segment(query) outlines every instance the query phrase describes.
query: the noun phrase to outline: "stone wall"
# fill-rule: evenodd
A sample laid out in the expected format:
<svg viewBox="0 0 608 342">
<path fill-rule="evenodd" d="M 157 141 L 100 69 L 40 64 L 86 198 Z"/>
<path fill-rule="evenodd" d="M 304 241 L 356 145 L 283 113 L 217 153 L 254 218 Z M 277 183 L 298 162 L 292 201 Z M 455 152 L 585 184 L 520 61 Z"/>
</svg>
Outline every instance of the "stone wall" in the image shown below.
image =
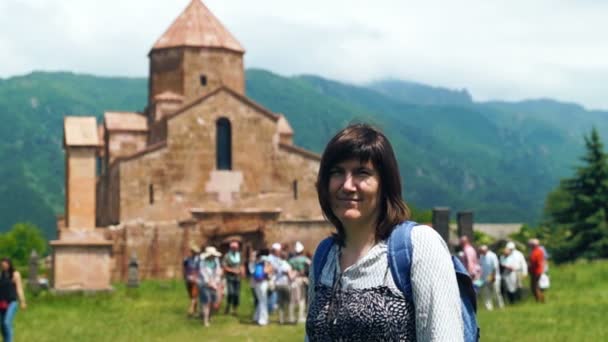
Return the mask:
<svg viewBox="0 0 608 342">
<path fill-rule="evenodd" d="M 189 103 L 194 100 L 211 92 L 221 86 L 226 86 L 243 96 L 245 93 L 245 80 L 243 58 L 244 54 L 221 49 L 199 48 L 186 48 L 184 54 L 184 103 Z M 206 85 L 202 86 L 200 76 L 206 76 Z"/>
<path fill-rule="evenodd" d="M 54 241 L 51 243 L 53 250 L 53 270 L 52 275 L 53 289 L 61 291 L 86 290 L 110 290 L 111 268 L 109 246 L 106 242 L 102 242 Z"/>
<path fill-rule="evenodd" d="M 202 102 L 191 106 L 168 120 L 166 147 L 119 162 L 120 172 L 120 222 L 141 218 L 145 220 L 182 220 L 190 218 L 190 208 L 203 208 L 207 210 L 220 210 L 227 209 L 240 210 L 253 208 L 265 210 L 282 209 L 282 218 L 318 219 L 322 217 L 314 188 L 318 166 L 318 157 L 295 147 L 284 147 L 278 143 L 277 122 L 278 118 L 262 110 L 227 91 L 219 91 Z M 216 123 L 219 118 L 227 118 L 231 124 L 232 146 L 232 170 L 216 170 Z M 297 199 L 294 193 L 294 181 L 297 181 Z"/>
<path fill-rule="evenodd" d="M 200 246 L 213 245 L 225 252 L 227 248 L 227 238 L 236 237 L 240 239 L 245 247 L 257 249 L 270 246 L 273 242 L 280 242 L 292 246 L 297 241 L 301 241 L 309 252 L 313 252 L 320 240 L 330 235 L 333 230 L 326 221 L 276 221 L 278 212 L 253 212 L 249 213 L 198 213 L 198 222 L 192 221 L 180 224 L 176 221 L 145 222 L 140 220 L 132 221 L 105 229 L 105 237 L 112 241 L 112 281 L 126 281 L 129 261 L 133 254 L 138 255 L 140 279 L 155 279 L 178 278 L 182 276 L 182 260 L 188 253 L 190 242 Z"/>
<path fill-rule="evenodd" d="M 126 157 L 131 155 L 146 148 L 148 137 L 148 133 L 145 131 L 140 132 L 118 131 L 110 131 L 106 130 L 106 165 L 111 165 L 114 160 L 120 157 Z"/>
<path fill-rule="evenodd" d="M 278 242 L 293 247 L 296 241 L 300 241 L 305 247 L 305 251 L 313 253 L 316 247 L 321 240 L 331 235 L 335 230 L 333 226 L 328 222 L 323 220 L 313 221 L 291 220 L 286 220 L 282 221 L 279 221 L 265 231 L 265 239 L 269 245 L 275 242 Z"/>
<path fill-rule="evenodd" d="M 127 280 L 129 258 L 135 253 L 139 262 L 139 271 L 140 279 L 157 278 L 155 279 L 173 278 L 181 276 L 181 263 L 185 254 L 184 249 L 184 230 L 175 221 L 153 222 L 134 221 L 116 226 L 110 226 L 105 233 L 113 242 L 112 255 L 112 277 L 113 281 Z"/>
<path fill-rule="evenodd" d="M 184 103 L 189 103 L 213 91 L 223 85 L 228 87 L 240 94 L 244 94 L 245 86 L 243 54 L 222 49 L 200 48 L 174 48 L 151 51 L 150 58 L 149 99 L 148 103 L 152 103 L 155 96 L 166 91 L 176 93 L 184 96 Z M 201 84 L 201 76 L 206 76 L 206 85 Z"/>
<path fill-rule="evenodd" d="M 66 223 L 67 227 L 86 228 L 95 228 L 95 207 L 96 209 L 95 187 L 96 177 L 95 172 L 96 166 L 95 148 L 85 147 L 68 147 L 66 151 L 66 210 L 65 215 Z"/>
<path fill-rule="evenodd" d="M 161 93 L 168 91 L 178 94 L 184 94 L 183 73 L 183 49 L 176 49 L 171 49 L 155 50 L 150 53 L 149 76 L 149 89 L 148 93 L 149 97 L 148 103 L 152 103 L 155 96 Z"/>
</svg>

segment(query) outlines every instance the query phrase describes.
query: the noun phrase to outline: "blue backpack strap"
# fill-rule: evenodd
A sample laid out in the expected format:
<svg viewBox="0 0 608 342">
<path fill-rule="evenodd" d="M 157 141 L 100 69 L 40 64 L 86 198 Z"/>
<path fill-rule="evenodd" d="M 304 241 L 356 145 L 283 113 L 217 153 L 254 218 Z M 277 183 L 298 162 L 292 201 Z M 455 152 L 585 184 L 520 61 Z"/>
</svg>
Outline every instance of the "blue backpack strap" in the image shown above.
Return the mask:
<svg viewBox="0 0 608 342">
<path fill-rule="evenodd" d="M 476 313 L 477 309 L 476 296 L 472 280 L 468 272 L 462 263 L 456 256 L 452 256 L 452 261 L 455 271 L 460 293 L 462 317 L 464 326 L 464 342 L 474 342 L 479 341 L 480 333 L 476 319 Z"/>
<path fill-rule="evenodd" d="M 412 228 L 418 224 L 413 221 L 407 221 L 398 225 L 393 231 L 389 237 L 388 242 L 388 262 L 395 284 L 408 300 L 413 300 L 413 297 L 410 278 L 411 272 L 412 251 L 411 236 Z"/>
<path fill-rule="evenodd" d="M 315 284 L 319 281 L 322 270 L 327 261 L 328 255 L 330 250 L 334 243 L 334 237 L 328 237 L 320 242 L 315 251 L 313 258 L 313 273 Z"/>
<path fill-rule="evenodd" d="M 468 272 L 458 257 L 452 255 L 452 261 L 455 270 L 460 292 L 463 296 L 465 298 L 469 300 L 472 307 L 474 308 L 475 312 L 477 311 L 476 294 L 473 284 L 472 280 Z"/>
</svg>

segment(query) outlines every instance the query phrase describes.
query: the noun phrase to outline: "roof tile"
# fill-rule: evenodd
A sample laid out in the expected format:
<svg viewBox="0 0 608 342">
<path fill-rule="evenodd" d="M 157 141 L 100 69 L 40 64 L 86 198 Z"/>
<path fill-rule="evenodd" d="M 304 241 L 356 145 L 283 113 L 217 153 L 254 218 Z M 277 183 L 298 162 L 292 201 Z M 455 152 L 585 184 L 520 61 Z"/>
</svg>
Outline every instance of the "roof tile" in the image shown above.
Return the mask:
<svg viewBox="0 0 608 342">
<path fill-rule="evenodd" d="M 192 47 L 200 47 L 223 48 L 243 53 L 245 52 L 242 46 L 200 0 L 192 0 L 188 6 L 157 41 L 151 50 L 187 46 Z"/>
<path fill-rule="evenodd" d="M 144 132 L 148 131 L 148 127 L 147 118 L 143 115 L 138 113 L 130 112 L 105 112 L 104 114 L 105 126 L 108 131 L 140 131 Z"/>
</svg>

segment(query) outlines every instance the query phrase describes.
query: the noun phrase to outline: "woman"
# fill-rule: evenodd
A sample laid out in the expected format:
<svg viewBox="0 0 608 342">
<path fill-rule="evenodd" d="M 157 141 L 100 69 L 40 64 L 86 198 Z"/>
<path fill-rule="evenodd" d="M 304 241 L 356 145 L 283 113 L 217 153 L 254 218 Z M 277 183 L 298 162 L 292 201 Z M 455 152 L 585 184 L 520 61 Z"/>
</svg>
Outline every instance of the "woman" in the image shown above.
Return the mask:
<svg viewBox="0 0 608 342">
<path fill-rule="evenodd" d="M 243 272 L 243 263 L 241 259 L 241 255 L 238 241 L 231 241 L 229 245 L 229 250 L 222 260 L 222 265 L 223 267 L 227 285 L 227 302 L 225 310 L 225 314 L 229 313 L 232 306 L 232 314 L 236 317 L 240 299 L 240 286 L 241 276 Z"/>
<path fill-rule="evenodd" d="M 21 276 L 19 272 L 15 270 L 10 259 L 5 257 L 1 262 L 0 287 L 0 314 L 2 335 L 5 342 L 11 342 L 13 339 L 13 329 L 12 325 L 14 317 L 18 308 L 18 301 L 22 309 L 26 309 L 26 303 L 23 290 Z"/>
<path fill-rule="evenodd" d="M 395 226 L 409 218 L 409 211 L 401 196 L 401 183 L 397 163 L 390 143 L 382 133 L 368 125 L 356 124 L 345 128 L 330 140 L 321 159 L 317 183 L 318 198 L 324 214 L 335 227 L 334 244 L 330 250 L 319 280 L 313 279 L 315 272 L 310 271 L 309 310 L 306 325 L 307 338 L 311 341 L 341 340 L 360 341 L 462 341 L 463 322 L 461 316 L 458 285 L 446 244 L 434 230 L 423 225 L 413 228 L 411 235 L 413 249 L 411 268 L 412 301 L 407 300 L 395 284 L 388 266 L 386 241 Z"/>
<path fill-rule="evenodd" d="M 222 271 L 217 260 L 221 255 L 214 246 L 205 247 L 205 251 L 200 255 L 199 288 L 199 293 L 204 326 L 209 326 L 209 321 L 211 309 L 211 306 L 218 301 L 218 290 L 221 285 L 221 279 Z"/>
<path fill-rule="evenodd" d="M 192 243 L 190 245 L 190 255 L 183 259 L 183 274 L 184 280 L 190 301 L 188 311 L 188 317 L 192 317 L 196 314 L 197 310 L 197 306 L 199 295 L 199 291 L 197 283 L 199 268 L 200 270 L 200 248 L 196 244 Z"/>
<path fill-rule="evenodd" d="M 258 325 L 263 326 L 267 325 L 269 322 L 268 297 L 269 283 L 269 278 L 273 271 L 271 264 L 268 260 L 269 250 L 267 249 L 261 249 L 257 255 L 257 259 L 254 266 L 252 277 L 254 285 L 255 296 L 257 300 L 256 309 L 254 315 L 254 320 Z"/>
</svg>

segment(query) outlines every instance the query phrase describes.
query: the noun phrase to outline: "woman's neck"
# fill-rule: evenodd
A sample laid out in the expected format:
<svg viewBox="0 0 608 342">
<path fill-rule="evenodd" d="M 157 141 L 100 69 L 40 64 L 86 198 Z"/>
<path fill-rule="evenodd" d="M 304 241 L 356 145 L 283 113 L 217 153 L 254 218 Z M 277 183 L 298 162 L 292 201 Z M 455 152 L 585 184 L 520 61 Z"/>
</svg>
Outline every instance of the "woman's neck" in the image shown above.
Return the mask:
<svg viewBox="0 0 608 342">
<path fill-rule="evenodd" d="M 366 227 L 348 227 L 350 228 L 345 227 L 345 232 L 346 234 L 344 247 L 342 247 L 340 261 L 340 266 L 341 270 L 344 270 L 355 263 L 367 254 L 370 249 L 376 244 L 375 234 L 375 230 L 372 225 L 370 228 Z"/>
</svg>

